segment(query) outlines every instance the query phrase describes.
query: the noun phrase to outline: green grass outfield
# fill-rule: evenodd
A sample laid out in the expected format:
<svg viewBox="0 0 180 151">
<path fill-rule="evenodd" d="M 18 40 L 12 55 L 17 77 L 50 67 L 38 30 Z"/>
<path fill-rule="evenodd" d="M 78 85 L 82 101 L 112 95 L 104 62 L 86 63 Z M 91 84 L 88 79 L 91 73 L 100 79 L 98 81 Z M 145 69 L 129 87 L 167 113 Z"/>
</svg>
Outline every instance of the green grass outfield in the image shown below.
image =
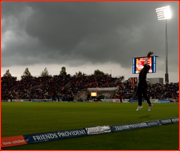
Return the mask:
<svg viewBox="0 0 180 151">
<path fill-rule="evenodd" d="M 149 121 L 161 119 L 179 117 L 179 104 L 168 104 L 162 103 L 158 104 L 154 104 L 152 111 L 148 112 L 148 103 L 143 103 L 143 108 L 137 112 L 135 111 L 137 107 L 137 103 L 61 103 L 47 102 L 43 103 L 39 102 L 35 103 L 29 103 L 1 102 L 1 137 L 22 135 L 51 132 L 65 130 L 79 129 L 92 126 L 115 125 Z M 3 148 L 3 150 L 179 150 L 179 122 L 174 124 L 165 125 L 154 127 L 146 128 L 103 134 L 94 135 L 81 137 L 58 140 L 39 143 L 19 146 L 7 148 Z"/>
</svg>

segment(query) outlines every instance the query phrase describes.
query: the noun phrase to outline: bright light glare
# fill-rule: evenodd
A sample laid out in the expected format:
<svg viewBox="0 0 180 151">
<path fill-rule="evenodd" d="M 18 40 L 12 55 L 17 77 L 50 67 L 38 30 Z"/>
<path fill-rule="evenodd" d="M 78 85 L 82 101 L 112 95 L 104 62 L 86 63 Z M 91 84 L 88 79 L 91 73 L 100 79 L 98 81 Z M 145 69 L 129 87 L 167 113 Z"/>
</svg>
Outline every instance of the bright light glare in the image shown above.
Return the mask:
<svg viewBox="0 0 180 151">
<path fill-rule="evenodd" d="M 91 92 L 91 96 L 94 97 L 98 96 L 97 95 L 97 92 Z"/>
<path fill-rule="evenodd" d="M 157 8 L 156 11 L 158 19 L 159 20 L 163 20 L 170 19 L 172 16 L 170 8 L 170 6 L 164 6 L 166 7 Z"/>
</svg>

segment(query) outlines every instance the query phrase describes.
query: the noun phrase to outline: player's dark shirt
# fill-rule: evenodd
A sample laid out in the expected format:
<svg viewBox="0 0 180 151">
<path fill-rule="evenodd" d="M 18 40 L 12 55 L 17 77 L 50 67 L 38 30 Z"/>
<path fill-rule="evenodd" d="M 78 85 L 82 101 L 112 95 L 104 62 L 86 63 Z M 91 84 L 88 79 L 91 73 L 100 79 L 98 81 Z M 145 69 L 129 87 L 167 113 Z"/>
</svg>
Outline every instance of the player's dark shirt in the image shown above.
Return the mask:
<svg viewBox="0 0 180 151">
<path fill-rule="evenodd" d="M 145 64 L 143 69 L 140 71 L 139 78 L 139 85 L 147 86 L 145 85 L 147 85 L 146 80 L 146 76 L 148 72 L 149 68 L 148 69 L 148 65 Z"/>
</svg>

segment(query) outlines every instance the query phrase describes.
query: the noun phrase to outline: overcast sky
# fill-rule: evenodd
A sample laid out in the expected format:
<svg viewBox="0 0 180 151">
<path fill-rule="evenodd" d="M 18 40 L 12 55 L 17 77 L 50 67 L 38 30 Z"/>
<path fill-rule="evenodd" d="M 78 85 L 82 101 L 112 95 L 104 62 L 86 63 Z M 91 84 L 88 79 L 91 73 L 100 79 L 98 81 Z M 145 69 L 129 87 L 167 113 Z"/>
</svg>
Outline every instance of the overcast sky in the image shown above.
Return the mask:
<svg viewBox="0 0 180 151">
<path fill-rule="evenodd" d="M 125 80 L 131 77 L 138 77 L 138 74 L 132 74 L 132 57 L 146 56 L 149 51 L 153 51 L 155 56 L 159 56 L 157 59 L 157 72 L 153 74 L 148 74 L 146 78 L 157 77 L 165 78 L 165 21 L 157 21 L 156 8 L 169 5 L 172 11 L 172 17 L 168 22 L 168 60 L 169 82 L 179 82 L 179 2 L 177 1 L 120 1 L 95 1 L 72 1 L 68 2 L 64 1 L 42 1 L 36 2 L 30 1 L 1 1 L 1 77 L 9 68 L 11 75 L 19 78 L 24 72 L 25 68 L 29 68 L 29 70 L 33 76 L 39 76 L 46 66 L 50 75 L 58 75 L 62 67 L 65 66 L 67 73 L 73 75 L 79 71 L 83 72 L 89 75 L 94 73 L 94 70 L 98 69 L 113 76 L 125 76 Z"/>
</svg>

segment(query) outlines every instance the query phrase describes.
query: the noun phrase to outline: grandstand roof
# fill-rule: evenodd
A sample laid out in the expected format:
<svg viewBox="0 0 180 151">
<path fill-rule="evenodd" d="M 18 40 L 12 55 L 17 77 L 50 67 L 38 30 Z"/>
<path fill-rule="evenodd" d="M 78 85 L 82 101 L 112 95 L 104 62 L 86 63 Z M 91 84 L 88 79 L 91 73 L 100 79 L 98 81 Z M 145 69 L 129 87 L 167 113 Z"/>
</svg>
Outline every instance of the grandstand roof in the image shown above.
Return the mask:
<svg viewBox="0 0 180 151">
<path fill-rule="evenodd" d="M 119 89 L 118 87 L 107 87 L 105 88 L 89 88 L 86 90 L 91 91 L 115 91 Z"/>
</svg>

